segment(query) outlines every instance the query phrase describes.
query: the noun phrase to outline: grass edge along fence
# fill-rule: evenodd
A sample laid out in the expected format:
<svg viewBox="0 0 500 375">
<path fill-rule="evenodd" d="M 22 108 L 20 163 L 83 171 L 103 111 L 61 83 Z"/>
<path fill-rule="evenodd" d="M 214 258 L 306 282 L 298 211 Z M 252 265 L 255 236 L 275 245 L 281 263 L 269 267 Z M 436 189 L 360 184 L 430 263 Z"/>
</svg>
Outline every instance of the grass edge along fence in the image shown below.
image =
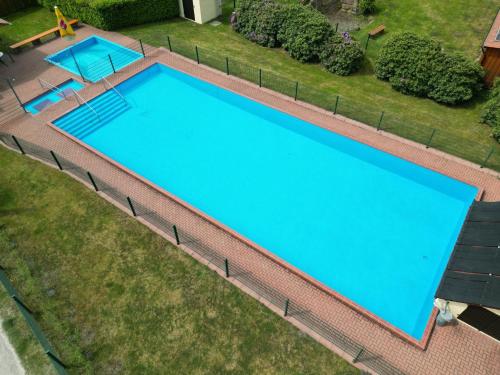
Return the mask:
<svg viewBox="0 0 500 375">
<path fill-rule="evenodd" d="M 10 281 L 4 268 L 0 264 L 0 280 L 9 296 L 12 298 L 38 342 L 42 347 L 44 352 L 47 356 L 54 367 L 54 368 L 59 375 L 67 375 L 66 366 L 57 355 L 55 351 L 45 336 L 39 325 L 33 316 L 33 313 L 27 305 L 23 301 Z"/>
<path fill-rule="evenodd" d="M 168 238 L 174 239 L 176 246 L 182 245 L 218 268 L 221 274 L 228 278 L 233 278 L 282 311 L 284 317 L 292 318 L 296 321 L 312 330 L 320 336 L 352 357 L 352 363 L 361 363 L 381 375 L 403 375 L 404 373 L 385 360 L 381 355 L 372 352 L 331 325 L 312 312 L 307 307 L 296 302 L 267 284 L 254 275 L 236 260 L 225 257 L 215 249 L 203 243 L 201 239 L 194 236 L 186 230 L 162 215 L 156 210 L 140 203 L 139 197 L 133 197 L 121 191 L 112 183 L 83 168 L 54 152 L 9 134 L 0 132 L 0 140 L 8 147 L 25 155 L 29 155 L 50 165 L 91 186 L 95 191 L 105 195 L 113 201 L 119 207 L 128 212 L 134 217 L 143 219 Z"/>
<path fill-rule="evenodd" d="M 367 103 L 357 103 L 343 96 L 316 89 L 302 84 L 298 81 L 293 81 L 264 69 L 250 65 L 208 49 L 202 48 L 180 39 L 167 36 L 167 43 L 165 47 L 171 52 L 176 53 L 194 61 L 198 64 L 205 65 L 230 75 L 238 77 L 262 87 L 278 92 L 294 99 L 317 106 L 331 112 L 334 115 L 340 115 L 368 125 L 379 131 L 385 131 L 421 144 L 428 148 L 433 148 L 478 164 L 481 168 L 488 167 L 500 173 L 500 145 L 493 142 L 487 144 L 469 140 L 446 131 L 432 127 L 427 124 L 415 121 L 410 123 L 407 119 L 400 119 L 397 114 L 388 112 L 374 107 Z"/>
</svg>

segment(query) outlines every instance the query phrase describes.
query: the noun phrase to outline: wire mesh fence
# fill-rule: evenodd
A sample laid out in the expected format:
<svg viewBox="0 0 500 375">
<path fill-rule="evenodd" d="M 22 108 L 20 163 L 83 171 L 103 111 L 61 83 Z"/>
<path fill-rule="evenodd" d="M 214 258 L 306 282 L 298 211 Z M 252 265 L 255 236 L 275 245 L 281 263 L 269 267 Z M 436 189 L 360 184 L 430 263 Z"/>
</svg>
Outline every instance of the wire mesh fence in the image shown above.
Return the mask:
<svg viewBox="0 0 500 375">
<path fill-rule="evenodd" d="M 30 328 L 33 334 L 43 349 L 45 353 L 54 367 L 54 368 L 59 375 L 67 375 L 66 366 L 59 357 L 57 353 L 47 339 L 38 323 L 35 319 L 31 310 L 24 302 L 10 281 L 4 268 L 0 264 L 0 282 L 13 300 Z"/>
<path fill-rule="evenodd" d="M 141 218 L 171 239 L 178 245 L 183 245 L 217 267 L 227 277 L 236 279 L 248 288 L 283 312 L 284 316 L 291 317 L 353 357 L 353 362 L 360 362 L 380 374 L 394 375 L 403 373 L 379 355 L 366 348 L 339 330 L 334 325 L 320 317 L 305 303 L 290 295 L 288 289 L 280 290 L 270 285 L 269 278 L 278 278 L 290 272 L 268 258 L 253 251 L 251 256 L 258 265 L 258 269 L 249 267 L 247 261 L 242 260 L 236 251 L 241 242 L 219 228 L 209 228 L 223 234 L 219 236 L 211 236 L 205 219 L 201 217 L 187 221 L 179 216 L 180 204 L 175 202 L 169 202 L 169 211 L 164 206 L 160 206 L 159 199 L 154 199 L 155 203 L 147 204 L 140 195 L 135 195 L 123 190 L 110 174 L 100 175 L 84 168 L 62 156 L 44 148 L 0 131 L 0 140 L 9 147 L 42 160 L 56 168 L 63 170 L 91 186 L 96 191 L 105 195 L 134 216 Z M 221 249 L 230 249 L 226 253 Z M 269 276 L 266 272 L 273 272 Z"/>
<path fill-rule="evenodd" d="M 437 128 L 413 119 L 403 118 L 397 114 L 386 111 L 382 108 L 377 108 L 365 102 L 358 102 L 350 98 L 331 92 L 307 86 L 297 81 L 293 81 L 268 70 L 259 68 L 212 50 L 196 46 L 181 39 L 171 37 L 167 37 L 166 47 L 171 51 L 210 67 L 251 82 L 293 98 L 322 108 L 332 112 L 366 124 L 376 128 L 445 152 L 473 162 L 500 172 L 500 145 L 486 140 L 482 141 L 473 141 L 445 130 Z"/>
</svg>

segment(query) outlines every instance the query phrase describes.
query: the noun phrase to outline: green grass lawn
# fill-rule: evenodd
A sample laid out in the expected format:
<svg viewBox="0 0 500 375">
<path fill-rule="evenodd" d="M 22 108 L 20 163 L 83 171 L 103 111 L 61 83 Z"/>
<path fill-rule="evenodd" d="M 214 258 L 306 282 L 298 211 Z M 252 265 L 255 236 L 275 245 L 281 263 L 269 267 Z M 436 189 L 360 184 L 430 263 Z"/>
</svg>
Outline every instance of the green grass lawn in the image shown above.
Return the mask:
<svg viewBox="0 0 500 375">
<path fill-rule="evenodd" d="M 73 374 L 112 374 L 116 373 L 157 374 L 357 374 L 357 370 L 206 267 L 196 261 L 68 176 L 42 164 L 0 147 L 0 259 L 10 278 L 28 305 L 34 310 L 42 328 Z M 36 363 L 46 364 L 26 337 L 20 320 L 8 319 L 9 333 L 14 334 L 14 343 L 30 369 Z M 8 298 L 0 293 L 1 307 Z M 2 306 L 0 314 L 6 313 Z"/>
<path fill-rule="evenodd" d="M 17 42 L 28 38 L 58 25 L 54 14 L 47 10 L 46 8 L 35 7 L 11 14 L 4 18 L 13 24 L 12 25 L 4 26 L 0 26 L 0 38 L 4 46 L 9 46 Z"/>
</svg>

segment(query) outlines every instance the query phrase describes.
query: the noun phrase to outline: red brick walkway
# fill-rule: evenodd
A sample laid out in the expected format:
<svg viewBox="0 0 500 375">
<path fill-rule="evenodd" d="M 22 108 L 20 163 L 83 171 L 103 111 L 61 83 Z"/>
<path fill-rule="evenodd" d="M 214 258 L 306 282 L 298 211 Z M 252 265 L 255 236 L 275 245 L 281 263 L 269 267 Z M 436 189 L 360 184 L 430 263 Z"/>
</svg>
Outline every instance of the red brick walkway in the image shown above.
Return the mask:
<svg viewBox="0 0 500 375">
<path fill-rule="evenodd" d="M 44 124 L 44 122 L 57 117 L 75 105 L 70 102 L 62 102 L 35 118 L 28 116 L 2 126 L 0 130 L 11 133 L 52 150 L 95 174 L 99 178 L 120 189 L 135 200 L 156 211 L 173 222 L 180 228 L 247 270 L 251 271 L 252 275 L 304 306 L 345 334 L 406 373 L 415 374 L 490 374 L 500 373 L 500 344 L 462 323 L 455 327 L 435 328 L 425 351 L 405 342 L 386 329 L 315 287 L 303 279 L 260 254 L 250 247 L 141 181 Z M 499 175 L 493 171 L 481 170 L 475 165 L 382 132 L 378 132 L 367 126 L 347 120 L 312 106 L 295 102 L 291 99 L 238 79 L 220 73 L 164 51 L 157 51 L 152 56 L 110 78 L 114 84 L 158 60 L 168 65 L 256 100 L 310 122 L 476 186 L 484 190 L 483 200 L 500 200 L 500 184 Z M 63 48 L 65 41 L 56 40 L 24 53 L 18 57 L 16 64 L 10 67 L 8 75 L 17 77 L 16 87 L 22 99 L 26 100 L 41 92 L 36 79 L 39 75 L 50 82 L 59 83 L 72 75 L 43 62 L 43 56 Z M 119 34 L 107 33 L 87 27 L 79 30 L 78 39 L 96 33 L 123 44 L 129 44 L 131 40 Z M 104 90 L 100 85 L 93 85 L 81 92 L 88 100 Z"/>
</svg>

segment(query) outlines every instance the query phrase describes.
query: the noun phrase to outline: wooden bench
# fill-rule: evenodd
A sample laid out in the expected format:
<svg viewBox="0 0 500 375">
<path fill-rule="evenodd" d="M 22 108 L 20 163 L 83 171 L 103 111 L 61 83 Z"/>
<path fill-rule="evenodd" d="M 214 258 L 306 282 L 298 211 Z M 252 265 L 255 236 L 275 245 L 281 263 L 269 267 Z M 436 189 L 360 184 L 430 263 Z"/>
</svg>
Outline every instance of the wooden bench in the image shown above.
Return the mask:
<svg viewBox="0 0 500 375">
<path fill-rule="evenodd" d="M 59 27 L 55 27 L 48 30 L 29 38 L 11 45 L 10 48 L 15 52 L 16 52 L 22 47 L 31 43 L 35 45 L 41 44 L 41 38 L 42 38 L 51 34 L 55 34 L 56 37 L 59 36 Z M 74 19 L 70 21 L 67 23 L 70 25 L 77 25 L 79 21 L 78 19 Z"/>
<path fill-rule="evenodd" d="M 372 30 L 368 33 L 370 37 L 374 37 L 381 33 L 383 33 L 385 29 L 385 25 L 381 24 Z"/>
</svg>

